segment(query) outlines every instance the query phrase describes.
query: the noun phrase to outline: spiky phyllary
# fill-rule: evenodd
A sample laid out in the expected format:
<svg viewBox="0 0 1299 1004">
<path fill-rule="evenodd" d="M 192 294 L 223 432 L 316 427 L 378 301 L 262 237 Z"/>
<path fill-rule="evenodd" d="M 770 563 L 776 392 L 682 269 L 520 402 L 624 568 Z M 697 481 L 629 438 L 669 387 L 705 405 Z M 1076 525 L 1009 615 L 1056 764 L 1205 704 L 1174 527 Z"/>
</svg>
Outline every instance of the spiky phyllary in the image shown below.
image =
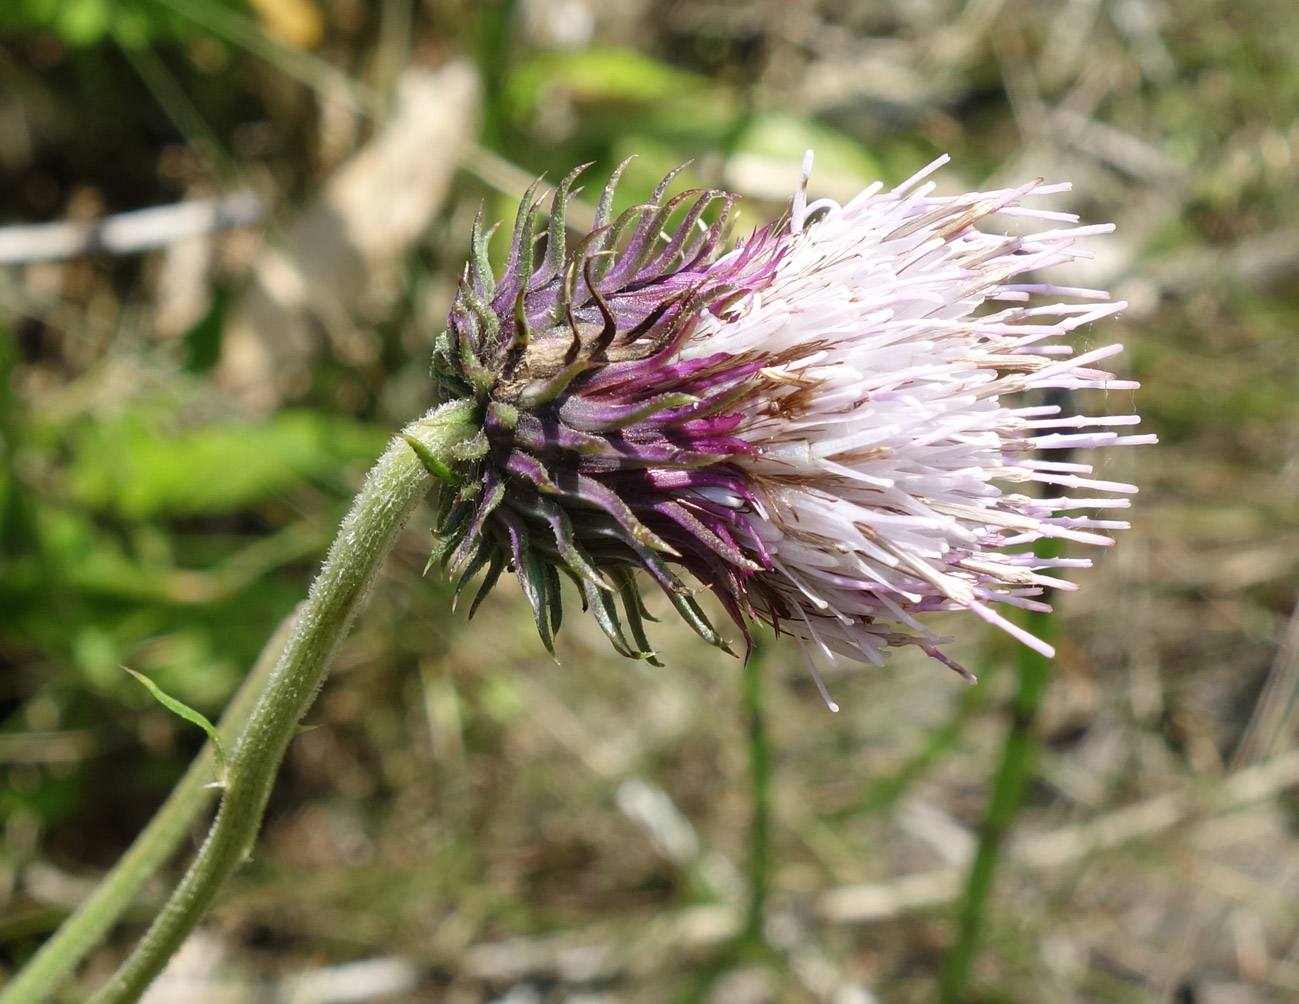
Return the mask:
<svg viewBox="0 0 1299 1004">
<path fill-rule="evenodd" d="M 1136 423 L 1136 416 L 1062 415 L 1060 405 L 1003 399 L 1030 389 L 1134 388 L 1090 364 L 1120 350 L 1116 345 L 1074 356 L 1063 335 L 1122 307 L 1098 291 L 1013 282 L 1017 276 L 1085 256 L 1072 241 L 1110 227 L 1053 228 L 1028 236 L 998 236 L 975 226 L 993 213 L 1074 224 L 1074 216 L 1023 207 L 1025 197 L 1064 189 L 1035 183 L 1012 189 L 940 198 L 925 178 L 942 160 L 889 193 L 874 185 L 845 205 L 805 201 L 809 157 L 788 218 L 726 249 L 733 196 L 713 189 L 668 196 L 671 174 L 645 203 L 613 216 L 616 171 L 601 195 L 593 230 L 571 245 L 564 219 L 579 169 L 560 183 L 543 232 L 534 187 L 521 204 L 503 273 L 494 277 L 481 224 L 474 225 L 473 253 L 435 357 L 435 373 L 450 396 L 472 400 L 481 432 L 460 453 L 435 555 L 457 580 L 457 592 L 485 569 L 475 606 L 507 567 L 518 575 L 548 649 L 561 620 L 561 574 L 574 581 L 615 648 L 624 655 L 651 658 L 637 573 L 652 578 L 696 631 L 715 644 L 724 644 L 693 597 L 701 586 L 712 591 L 748 639 L 748 622 L 759 619 L 809 642 L 833 664 L 836 653 L 876 663 L 887 646 L 913 644 L 948 662 L 918 614 L 962 607 L 1046 652 L 1050 648 L 999 615 L 990 603 L 1039 608 L 1042 588 L 1068 586 L 1046 571 L 1086 560 L 1041 558 L 1017 546 L 1047 537 L 1109 544 L 1097 531 L 1126 525 L 1081 514 L 1126 505 L 1122 497 L 1034 497 L 1009 490 L 1026 482 L 1130 495 L 1134 486 L 1095 480 L 1086 464 L 1041 459 L 1041 451 L 1150 441 L 1102 428 Z"/>
</svg>

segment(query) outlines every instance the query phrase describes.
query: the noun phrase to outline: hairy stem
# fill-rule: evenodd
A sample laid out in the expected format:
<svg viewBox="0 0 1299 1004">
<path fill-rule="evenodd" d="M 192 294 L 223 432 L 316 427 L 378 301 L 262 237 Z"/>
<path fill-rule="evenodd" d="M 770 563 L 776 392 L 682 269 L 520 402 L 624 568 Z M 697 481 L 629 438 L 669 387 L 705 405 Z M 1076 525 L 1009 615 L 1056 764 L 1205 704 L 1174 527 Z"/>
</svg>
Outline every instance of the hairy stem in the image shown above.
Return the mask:
<svg viewBox="0 0 1299 1004">
<path fill-rule="evenodd" d="M 92 1000 L 93 1004 L 124 1004 L 136 1000 L 205 914 L 221 886 L 251 851 L 278 768 L 301 719 L 313 701 L 337 649 L 367 597 L 378 570 L 412 511 L 428 490 L 434 478 L 408 440 L 395 437 L 372 471 L 343 523 L 270 677 L 258 696 L 228 763 L 227 781 L 215 819 L 197 857 L 132 954 Z M 468 405 L 461 402 L 444 406 L 405 429 L 403 435 L 417 441 L 434 456 L 449 462 L 452 448 L 470 434 Z M 28 1000 L 48 999 L 67 967 L 48 963 L 47 975 L 33 980 L 20 973 Z M 120 912 L 121 905 L 115 897 L 103 910 Z M 84 949 L 71 943 L 65 951 L 75 955 Z M 112 895 L 124 896 L 128 888 L 125 884 Z"/>
<path fill-rule="evenodd" d="M 14 979 L 0 991 L 0 1004 L 40 1004 L 73 972 L 135 900 L 143 886 L 169 860 L 196 819 L 215 798 L 213 746 L 207 742 L 146 827 L 86 900 L 67 918 Z M 225 743 L 231 743 L 242 731 L 256 697 L 265 684 L 282 651 L 296 614 L 285 617 L 262 651 L 253 668 L 230 701 L 217 727 Z"/>
</svg>

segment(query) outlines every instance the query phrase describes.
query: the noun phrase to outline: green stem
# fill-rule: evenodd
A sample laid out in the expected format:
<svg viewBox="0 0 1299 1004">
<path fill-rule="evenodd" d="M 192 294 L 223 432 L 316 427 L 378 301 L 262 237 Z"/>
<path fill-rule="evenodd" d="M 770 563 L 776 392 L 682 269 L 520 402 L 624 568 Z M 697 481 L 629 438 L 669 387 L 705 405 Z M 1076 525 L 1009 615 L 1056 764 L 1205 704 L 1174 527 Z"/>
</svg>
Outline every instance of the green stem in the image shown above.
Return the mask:
<svg viewBox="0 0 1299 1004">
<path fill-rule="evenodd" d="M 771 752 L 766 729 L 760 652 L 756 651 L 745 662 L 743 670 L 743 694 L 745 711 L 748 717 L 749 754 L 751 774 L 752 816 L 748 862 L 749 902 L 740 940 L 752 945 L 762 942 L 767 893 L 770 882 L 771 858 L 771 818 L 770 795 Z"/>
<path fill-rule="evenodd" d="M 313 701 L 337 649 L 366 598 L 378 570 L 415 506 L 423 499 L 434 479 L 415 452 L 402 438 L 395 438 L 373 469 L 343 523 L 266 686 L 259 695 L 228 763 L 228 779 L 217 815 L 197 857 L 131 956 L 92 1000 L 93 1004 L 124 1004 L 136 1000 L 205 914 L 223 883 L 251 851 L 279 765 L 304 713 Z M 468 403 L 447 404 L 404 430 L 438 457 L 449 457 L 451 448 L 470 434 Z M 30 983 L 34 994 L 49 996 L 53 986 Z"/>
<path fill-rule="evenodd" d="M 143 886 L 171 857 L 193 823 L 215 798 L 213 750 L 211 742 L 205 744 L 161 807 L 118 862 L 13 979 L 0 992 L 0 1004 L 40 1004 L 72 973 L 136 898 Z M 226 744 L 236 739 L 247 719 L 254 700 L 264 685 L 283 648 L 294 619 L 292 615 L 283 620 L 228 705 L 217 727 Z"/>
<path fill-rule="evenodd" d="M 765 717 L 761 648 L 756 647 L 745 661 L 742 672 L 742 701 L 747 720 L 752 810 L 747 864 L 748 898 L 744 920 L 738 932 L 719 952 L 690 976 L 675 999 L 678 1004 L 696 1004 L 708 998 L 720 977 L 748 956 L 774 956 L 764 937 L 764 927 L 771 868 L 771 800 L 770 796 L 771 752 Z"/>
<path fill-rule="evenodd" d="M 1049 684 L 1051 661 L 1034 650 L 1021 646 L 1018 657 L 1018 689 L 1011 705 L 1011 719 L 991 797 L 982 823 L 977 851 L 969 872 L 958 922 L 957 940 L 947 956 L 940 981 L 939 1004 L 958 1004 L 967 985 L 973 961 L 979 950 L 988 900 L 1004 844 L 1023 802 L 1025 791 L 1035 763 L 1039 744 L 1035 729 L 1036 718 Z M 1028 630 L 1047 641 L 1055 627 L 1050 614 L 1034 612 L 1028 616 Z"/>
</svg>

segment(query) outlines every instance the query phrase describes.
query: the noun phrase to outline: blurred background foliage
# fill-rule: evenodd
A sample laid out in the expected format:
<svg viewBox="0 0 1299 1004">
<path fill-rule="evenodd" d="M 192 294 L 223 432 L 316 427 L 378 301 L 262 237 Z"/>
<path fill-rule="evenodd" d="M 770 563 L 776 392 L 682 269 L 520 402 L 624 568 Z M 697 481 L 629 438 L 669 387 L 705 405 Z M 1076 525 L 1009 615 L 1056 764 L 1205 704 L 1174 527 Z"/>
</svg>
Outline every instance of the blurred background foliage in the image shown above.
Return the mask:
<svg viewBox="0 0 1299 1004">
<path fill-rule="evenodd" d="M 679 184 L 722 184 L 744 195 L 742 230 L 780 214 L 807 146 L 818 151 L 814 188 L 843 199 L 877 178 L 894 184 L 946 151 L 948 190 L 1045 177 L 1075 182 L 1061 206 L 1120 226 L 1076 284 L 1109 286 L 1131 306 L 1083 343 L 1127 342 L 1124 366 L 1145 384 L 1134 400 L 1162 445 L 1099 459 L 1104 476 L 1141 483 L 1132 529 L 1060 603 L 1059 656 L 1038 723 L 1032 785 L 986 915 L 967 1001 L 1283 1002 L 1299 997 L 1296 717 L 1299 557 L 1299 186 L 1299 20 L 1281 0 L 973 0 L 730 2 L 546 0 L 12 0 L 0 7 L 0 226 L 51 223 L 85 252 L 37 254 L 49 232 L 0 232 L 0 966 L 19 965 L 126 845 L 197 749 L 202 735 L 155 705 L 122 664 L 213 716 L 306 586 L 367 466 L 392 431 L 433 403 L 427 360 L 464 260 L 472 215 L 508 216 L 529 179 L 591 161 L 594 180 L 634 153 L 619 198 L 642 198 L 666 171 L 689 160 Z M 574 612 L 551 663 L 511 582 L 467 625 L 436 575 L 421 579 L 429 518 L 417 517 L 287 764 L 260 848 L 194 944 L 195 982 L 156 1000 L 664 1001 L 932 1001 L 1007 725 L 1015 647 L 956 619 L 978 689 L 904 652 L 884 671 L 837 673 L 829 683 L 844 712 L 832 716 L 816 696 L 795 645 L 762 644 L 760 703 L 739 668 L 666 618 L 653 631 L 667 668 L 621 662 Z M 105 215 L 253 193 L 261 210 L 239 226 L 165 232 L 142 251 L 112 251 Z M 308 979 L 382 956 L 358 998 Z M 97 983 L 139 930 L 130 923 L 92 960 L 70 1000 Z"/>
</svg>

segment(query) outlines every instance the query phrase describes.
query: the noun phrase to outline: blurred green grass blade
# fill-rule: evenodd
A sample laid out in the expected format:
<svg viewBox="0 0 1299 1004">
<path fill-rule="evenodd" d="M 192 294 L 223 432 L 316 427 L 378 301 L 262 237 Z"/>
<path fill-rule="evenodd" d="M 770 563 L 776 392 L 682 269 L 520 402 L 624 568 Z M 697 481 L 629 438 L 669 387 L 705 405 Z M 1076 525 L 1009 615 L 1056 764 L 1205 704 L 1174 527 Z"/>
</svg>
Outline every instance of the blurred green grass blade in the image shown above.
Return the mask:
<svg viewBox="0 0 1299 1004">
<path fill-rule="evenodd" d="M 230 512 L 290 489 L 304 480 L 332 478 L 343 464 L 373 456 L 381 449 L 387 433 L 351 420 L 313 412 L 283 412 L 266 421 L 205 425 L 172 433 L 167 428 L 177 418 L 154 408 L 144 408 L 86 427 L 69 466 L 68 483 L 74 497 L 85 506 L 112 511 L 127 519 L 146 520 L 165 516 L 198 515 Z"/>
<path fill-rule="evenodd" d="M 763 943 L 767 901 L 773 866 L 772 835 L 772 798 L 771 794 L 772 752 L 766 721 L 766 705 L 764 689 L 765 662 L 763 645 L 756 645 L 744 663 L 742 672 L 743 706 L 747 719 L 750 796 L 752 800 L 747 869 L 749 884 L 749 899 L 745 921 L 740 938 L 756 946 Z"/>
<path fill-rule="evenodd" d="M 986 708 L 991 692 L 989 681 L 993 672 L 993 666 L 984 664 L 978 670 L 979 685 L 970 687 L 962 694 L 956 709 L 947 721 L 933 728 L 924 734 L 920 747 L 893 772 L 869 779 L 860 805 L 852 808 L 853 812 L 877 813 L 890 809 L 910 790 L 911 786 L 958 751 L 967 724 Z"/>
<path fill-rule="evenodd" d="M 280 42 L 268 35 L 254 19 L 240 15 L 214 0 L 156 0 L 162 5 L 213 34 L 261 58 L 288 76 L 294 78 L 322 96 L 343 101 L 363 114 L 378 115 L 384 109 L 386 102 L 384 96 L 318 57 Z"/>
<path fill-rule="evenodd" d="M 1022 645 L 1017 652 L 1018 688 L 1010 704 L 1010 722 L 1006 732 L 1001 760 L 979 831 L 979 842 L 968 876 L 957 919 L 958 931 L 956 941 L 948 953 L 940 978 L 938 1004 L 960 1004 L 964 999 L 973 963 L 982 945 L 990 896 L 1010 831 L 1024 803 L 1025 792 L 1036 765 L 1040 742 L 1036 729 L 1037 717 L 1051 680 L 1052 659 Z M 1058 633 L 1055 614 L 1033 610 L 1023 619 L 1029 632 L 1050 643 Z M 1049 540 L 1041 550 L 1044 557 L 1061 553 L 1060 541 Z"/>
<path fill-rule="evenodd" d="M 150 44 L 142 26 L 130 19 L 124 19 L 112 27 L 112 35 L 120 50 L 165 112 L 193 149 L 203 155 L 213 173 L 226 184 L 242 183 L 242 171 L 184 89 Z"/>
<path fill-rule="evenodd" d="M 740 109 L 731 93 L 698 75 L 683 71 L 636 50 L 617 47 L 596 47 L 572 52 L 548 51 L 520 64 L 507 79 L 502 97 L 504 109 L 518 125 L 528 121 L 551 100 L 551 91 L 558 89 L 592 116 L 603 110 L 615 114 L 623 135 L 627 134 L 629 121 L 636 123 L 637 131 L 669 129 L 673 132 L 708 136 L 711 145 L 719 131 L 725 131 Z"/>
<path fill-rule="evenodd" d="M 732 154 L 749 154 L 793 165 L 795 173 L 791 175 L 790 192 L 804 152 L 810 149 L 815 150 L 815 168 L 818 176 L 826 174 L 846 174 L 870 180 L 885 174 L 878 159 L 870 154 L 861 143 L 841 131 L 813 118 L 784 111 L 764 111 L 751 117 L 736 139 Z"/>
</svg>

